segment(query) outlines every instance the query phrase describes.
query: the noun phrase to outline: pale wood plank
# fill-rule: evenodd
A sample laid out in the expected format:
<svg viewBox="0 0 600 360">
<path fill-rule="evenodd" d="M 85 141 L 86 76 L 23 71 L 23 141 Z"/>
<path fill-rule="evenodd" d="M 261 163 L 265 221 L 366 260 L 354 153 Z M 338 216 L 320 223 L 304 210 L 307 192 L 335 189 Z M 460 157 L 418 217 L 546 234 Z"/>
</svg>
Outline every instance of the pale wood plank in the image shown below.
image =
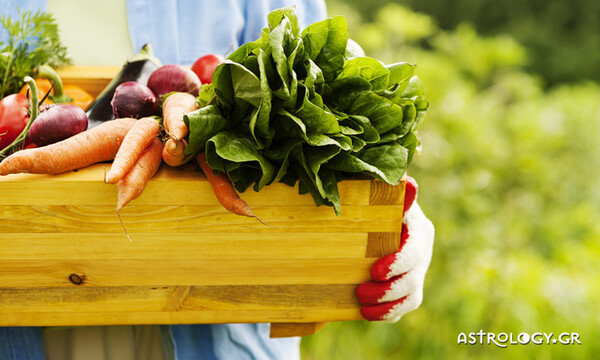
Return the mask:
<svg viewBox="0 0 600 360">
<path fill-rule="evenodd" d="M 0 200 L 0 205 L 112 205 L 116 208 L 116 185 L 107 184 L 103 181 L 105 174 L 110 168 L 110 163 L 93 165 L 76 171 L 53 175 L 27 174 L 13 174 L 0 177 L 0 191 L 4 195 Z M 193 166 L 186 166 L 181 169 L 164 165 L 148 184 L 140 197 L 131 202 L 131 205 L 218 205 L 212 189 L 203 174 Z M 259 192 L 249 189 L 241 194 L 242 198 L 252 206 L 265 205 L 310 205 L 314 207 L 314 201 L 309 194 L 299 195 L 297 186 L 291 187 L 281 183 L 276 183 L 265 187 Z M 357 179 L 344 181 L 339 184 L 339 190 L 342 205 L 368 205 L 370 181 Z"/>
<path fill-rule="evenodd" d="M 193 312 L 202 310 L 223 311 L 242 311 L 277 309 L 282 310 L 304 310 L 313 308 L 316 302 L 321 309 L 346 309 L 355 308 L 358 304 L 354 295 L 355 285 L 325 284 L 327 285 L 265 285 L 213 286 L 171 286 L 149 287 L 143 286 L 121 287 L 60 287 L 38 288 L 34 294 L 30 289 L 20 288 L 0 289 L 0 313 L 61 312 L 127 312 L 172 311 Z"/>
<path fill-rule="evenodd" d="M 358 320 L 362 318 L 359 309 L 322 310 L 317 308 L 296 311 L 284 310 L 233 311 L 218 311 L 206 310 L 190 312 L 177 311 L 173 312 L 85 312 L 77 313 L 55 312 L 7 313 L 0 316 L 0 326 L 71 326 L 75 324 L 80 326 L 91 325 L 121 325 L 136 324 L 141 325 L 162 324 L 237 323 L 241 322 L 254 323 L 299 322 L 297 323 L 313 322 Z"/>
<path fill-rule="evenodd" d="M 312 322 L 310 323 L 272 323 L 270 329 L 270 338 L 278 338 L 300 336 L 306 336 L 311 335 L 315 333 L 320 330 L 330 322 Z"/>
<path fill-rule="evenodd" d="M 316 303 L 322 309 L 356 308 L 358 304 L 355 294 L 356 284 L 304 284 L 278 285 L 250 285 L 228 286 L 193 286 L 185 302 L 181 304 L 180 311 L 217 310 L 283 309 L 293 310 L 314 308 Z"/>
<path fill-rule="evenodd" d="M 50 260 L 41 262 L 36 260 L 8 261 L 4 260 L 0 261 L 0 288 L 28 287 L 32 288 L 70 286 L 74 286 L 69 277 L 73 274 L 82 279 L 82 286 L 131 286 L 214 285 L 323 284 L 357 284 L 367 281 L 369 276 L 369 269 L 373 262 L 373 258 L 355 259 L 247 259 L 243 261 L 229 261 L 208 258 L 201 259 L 117 260 Z"/>
<path fill-rule="evenodd" d="M 289 322 L 334 321 L 361 319 L 354 293 L 355 285 L 299 285 L 295 286 L 267 285 L 261 286 L 142 287 L 75 288 L 40 288 L 34 293 L 27 289 L 0 289 L 0 326 L 26 325 L 45 326 L 60 326 L 126 324 L 207 323 L 234 322 L 285 322 L 286 333 L 278 336 L 290 336 L 307 335 L 306 330 L 312 326 L 314 332 L 321 327 L 312 325 L 301 325 L 302 333 L 293 330 L 294 326 Z"/>
<path fill-rule="evenodd" d="M 78 86 L 85 90 L 95 97 L 101 92 L 118 73 L 122 67 L 119 66 L 67 66 L 56 69 L 64 84 L 66 84 Z"/>
<path fill-rule="evenodd" d="M 34 290 L 26 288 L 0 288 L 0 318 L 9 313 L 60 312 L 73 313 L 73 324 L 77 324 L 76 313 L 87 312 L 158 312 L 166 310 L 173 311 L 178 309 L 169 308 L 170 300 L 174 297 L 179 287 L 174 286 L 156 287 L 145 287 L 141 286 L 131 287 L 87 287 L 58 287 L 38 288 Z"/>
<path fill-rule="evenodd" d="M 5 260 L 55 260 L 78 259 L 84 260 L 99 259 L 179 259 L 201 258 L 228 259 L 269 258 L 363 258 L 367 240 L 367 233 L 307 233 L 274 231 L 259 233 L 231 233 L 225 234 L 212 232 L 160 233 L 131 233 L 134 242 L 129 242 L 123 234 L 106 233 L 2 233 L 0 244 L 0 259 Z"/>
<path fill-rule="evenodd" d="M 61 77 L 64 83 L 74 80 L 86 81 L 89 79 L 104 79 L 108 81 L 112 80 L 122 68 L 121 66 L 108 66 L 96 65 L 92 66 L 80 65 L 70 65 L 61 67 L 56 70 Z"/>
<path fill-rule="evenodd" d="M 236 215 L 228 212 L 219 205 L 214 206 L 126 206 L 121 212 L 124 223 L 131 235 L 137 232 L 157 232 L 168 234 L 179 232 L 267 232 L 280 231 L 303 232 L 399 232 L 401 228 L 401 207 L 392 205 L 372 206 L 343 206 L 341 217 L 336 215 L 330 207 L 298 206 L 255 206 L 253 212 L 272 227 L 263 225 L 255 219 Z M 0 205 L 0 218 L 2 222 L 0 233 L 18 233 L 41 232 L 67 233 L 112 232 L 123 234 L 123 228 L 113 207 L 109 206 L 72 206 L 64 205 L 16 206 Z"/>
<path fill-rule="evenodd" d="M 169 300 L 168 304 L 164 307 L 163 311 L 177 311 L 181 310 L 182 305 L 187 299 L 190 294 L 191 286 L 176 286 L 175 290 Z"/>
</svg>

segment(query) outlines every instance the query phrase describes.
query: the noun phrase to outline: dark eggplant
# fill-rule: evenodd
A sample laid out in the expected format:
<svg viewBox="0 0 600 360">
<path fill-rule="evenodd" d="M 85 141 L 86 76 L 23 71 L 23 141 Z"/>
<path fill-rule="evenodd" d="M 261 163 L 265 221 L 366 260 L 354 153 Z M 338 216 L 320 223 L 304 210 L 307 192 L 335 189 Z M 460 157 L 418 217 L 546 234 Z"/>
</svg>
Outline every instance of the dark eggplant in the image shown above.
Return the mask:
<svg viewBox="0 0 600 360">
<path fill-rule="evenodd" d="M 122 69 L 96 98 L 85 111 L 88 118 L 88 129 L 96 126 L 106 121 L 115 119 L 111 103 L 116 89 L 120 84 L 130 81 L 134 81 L 146 85 L 149 77 L 155 70 L 162 66 L 160 60 L 153 55 L 152 49 L 150 44 L 146 44 L 142 48 L 139 53 L 125 63 Z"/>
</svg>

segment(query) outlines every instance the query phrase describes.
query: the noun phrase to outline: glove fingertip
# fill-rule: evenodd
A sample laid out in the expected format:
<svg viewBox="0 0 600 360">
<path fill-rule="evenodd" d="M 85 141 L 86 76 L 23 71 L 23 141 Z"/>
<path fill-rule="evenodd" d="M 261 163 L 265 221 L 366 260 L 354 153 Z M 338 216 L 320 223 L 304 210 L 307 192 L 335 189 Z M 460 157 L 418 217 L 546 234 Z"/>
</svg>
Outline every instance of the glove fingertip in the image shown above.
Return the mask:
<svg viewBox="0 0 600 360">
<path fill-rule="evenodd" d="M 364 319 L 370 321 L 382 321 L 383 319 L 383 314 L 382 314 L 371 306 L 362 306 L 361 309 L 361 313 Z"/>
<path fill-rule="evenodd" d="M 403 303 L 407 299 L 405 297 L 398 300 L 390 302 L 383 303 L 375 305 L 367 305 L 361 306 L 361 313 L 364 318 L 369 321 L 384 321 L 388 319 L 396 306 Z"/>
<path fill-rule="evenodd" d="M 378 281 L 385 281 L 390 279 L 391 275 L 390 273 L 392 264 L 396 261 L 396 253 L 392 253 L 394 254 L 387 255 L 379 259 L 371 268 L 371 276 L 373 280 Z"/>
<path fill-rule="evenodd" d="M 369 283 L 364 283 L 359 285 L 356 290 L 357 301 L 358 300 L 360 304 L 365 305 L 373 305 L 378 303 L 381 294 L 378 294 L 376 287 L 372 282 L 367 282 Z"/>
</svg>

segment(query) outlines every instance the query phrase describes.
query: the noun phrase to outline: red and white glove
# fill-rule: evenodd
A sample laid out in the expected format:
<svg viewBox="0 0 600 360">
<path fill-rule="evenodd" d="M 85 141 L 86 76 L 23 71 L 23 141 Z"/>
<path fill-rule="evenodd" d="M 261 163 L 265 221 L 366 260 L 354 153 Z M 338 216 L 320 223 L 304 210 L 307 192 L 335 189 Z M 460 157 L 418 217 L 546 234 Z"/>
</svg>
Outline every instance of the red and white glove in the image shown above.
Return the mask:
<svg viewBox="0 0 600 360">
<path fill-rule="evenodd" d="M 422 301 L 424 280 L 431 260 L 434 240 L 434 226 L 424 214 L 416 201 L 418 186 L 413 178 L 407 177 L 405 191 L 404 214 L 400 247 L 398 251 L 379 259 L 371 268 L 372 281 L 360 285 L 357 289 L 357 297 L 361 307 L 361 313 L 366 320 L 395 322 L 399 320 L 403 315 L 418 308 Z"/>
</svg>

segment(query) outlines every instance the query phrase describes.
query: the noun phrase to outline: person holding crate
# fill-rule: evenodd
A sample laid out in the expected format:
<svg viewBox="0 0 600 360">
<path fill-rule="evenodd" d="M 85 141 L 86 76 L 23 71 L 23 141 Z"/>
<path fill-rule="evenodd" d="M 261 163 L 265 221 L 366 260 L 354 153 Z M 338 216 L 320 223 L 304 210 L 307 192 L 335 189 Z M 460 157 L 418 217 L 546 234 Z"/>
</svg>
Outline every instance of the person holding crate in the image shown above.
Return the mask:
<svg viewBox="0 0 600 360">
<path fill-rule="evenodd" d="M 229 0 L 216 3 L 207 0 L 189 1 L 114 0 L 99 2 L 70 2 L 59 0 L 16 0 L 18 8 L 47 11 L 54 14 L 65 29 L 76 26 L 78 21 L 89 23 L 86 42 L 98 45 L 99 51 L 89 48 L 77 49 L 76 42 L 85 34 L 72 34 L 75 63 L 83 60 L 86 55 L 98 60 L 105 54 L 115 64 L 121 64 L 123 58 L 133 54 L 133 50 L 148 42 L 152 44 L 156 56 L 164 63 L 190 65 L 199 55 L 211 53 L 224 54 L 230 53 L 242 44 L 256 39 L 267 22 L 266 17 L 270 10 L 294 4 L 302 27 L 326 18 L 326 8 L 323 0 L 270 0 Z M 269 324 L 211 324 L 207 325 L 113 326 L 92 328 L 46 329 L 32 327 L 0 328 L 0 359 L 86 359 L 123 357 L 153 359 L 299 359 L 299 338 L 269 338 Z M 402 237 L 398 251 L 377 261 L 370 270 L 373 280 L 358 287 L 357 296 L 364 318 L 370 321 L 397 321 L 405 314 L 419 307 L 423 298 L 423 282 L 431 260 L 434 237 L 434 227 L 424 214 L 416 201 L 418 186 L 412 178 L 407 179 Z M 16 1 L 0 0 L 0 8 L 4 11 L 14 11 Z M 99 15 L 84 20 L 74 12 Z M 184 31 L 193 26 L 194 32 Z M 111 23 L 110 32 L 105 28 Z M 197 14 L 203 14 L 200 22 Z"/>
</svg>

